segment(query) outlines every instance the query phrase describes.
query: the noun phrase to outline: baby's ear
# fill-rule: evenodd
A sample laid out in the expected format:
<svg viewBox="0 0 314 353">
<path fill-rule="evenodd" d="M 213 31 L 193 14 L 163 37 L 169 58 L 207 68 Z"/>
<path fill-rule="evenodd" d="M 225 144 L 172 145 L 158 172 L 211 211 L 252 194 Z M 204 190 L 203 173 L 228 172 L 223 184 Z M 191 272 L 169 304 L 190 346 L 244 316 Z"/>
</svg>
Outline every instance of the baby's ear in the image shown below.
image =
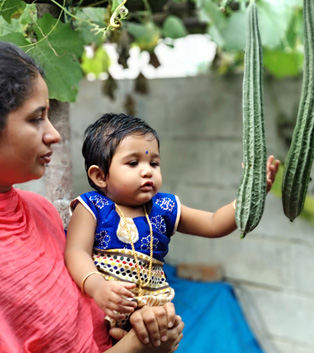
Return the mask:
<svg viewBox="0 0 314 353">
<path fill-rule="evenodd" d="M 90 179 L 94 182 L 94 184 L 100 188 L 105 188 L 106 186 L 105 176 L 104 173 L 99 166 L 95 165 L 93 165 L 89 167 L 88 171 L 88 175 Z"/>
</svg>

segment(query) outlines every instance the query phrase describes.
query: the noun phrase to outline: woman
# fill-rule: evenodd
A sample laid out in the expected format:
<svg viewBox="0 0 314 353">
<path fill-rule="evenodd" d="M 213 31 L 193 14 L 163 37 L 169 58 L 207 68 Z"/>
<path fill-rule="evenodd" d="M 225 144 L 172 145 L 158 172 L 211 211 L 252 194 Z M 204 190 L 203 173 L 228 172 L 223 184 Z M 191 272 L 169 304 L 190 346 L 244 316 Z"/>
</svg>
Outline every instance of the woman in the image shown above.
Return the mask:
<svg viewBox="0 0 314 353">
<path fill-rule="evenodd" d="M 0 352 L 16 353 L 21 352 L 89 352 L 93 353 L 106 352 L 144 353 L 151 352 L 170 353 L 176 349 L 182 337 L 183 324 L 171 305 L 157 308 L 147 308 L 135 312 L 131 320 L 133 328 L 128 334 L 114 328 L 110 333 L 118 342 L 112 347 L 111 339 L 104 324 L 103 313 L 89 297 L 82 295 L 77 286 L 71 279 L 64 265 L 64 256 L 65 240 L 62 222 L 56 210 L 45 198 L 30 192 L 14 189 L 13 184 L 41 178 L 52 155 L 51 146 L 60 140 L 60 136 L 48 119 L 48 89 L 43 77 L 43 72 L 29 56 L 12 44 L 0 42 L 0 242 L 1 246 L 0 259 Z"/>
</svg>

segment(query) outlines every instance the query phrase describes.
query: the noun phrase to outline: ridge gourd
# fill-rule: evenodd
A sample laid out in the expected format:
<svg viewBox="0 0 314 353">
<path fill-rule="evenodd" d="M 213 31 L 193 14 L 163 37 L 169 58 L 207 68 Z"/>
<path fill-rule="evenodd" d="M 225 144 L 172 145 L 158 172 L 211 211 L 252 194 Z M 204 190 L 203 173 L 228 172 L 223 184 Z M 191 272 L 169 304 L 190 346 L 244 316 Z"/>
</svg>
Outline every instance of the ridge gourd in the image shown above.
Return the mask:
<svg viewBox="0 0 314 353">
<path fill-rule="evenodd" d="M 239 188 L 237 193 L 235 219 L 237 226 L 243 237 L 257 226 L 263 214 L 267 190 L 266 175 L 266 165 L 267 161 L 264 125 L 263 96 L 263 60 L 262 48 L 258 25 L 257 8 L 254 0 L 248 5 L 248 31 L 246 41 L 243 84 L 243 98 L 242 102 L 243 108 L 243 172 Z"/>
<path fill-rule="evenodd" d="M 282 185 L 282 198 L 284 214 L 292 221 L 300 214 L 303 208 L 310 178 L 311 167 L 313 162 L 314 132 L 314 79 L 313 75 L 314 71 L 314 5 L 313 0 L 303 0 L 303 7 L 304 48 L 304 62 L 302 88 L 296 123 L 294 130 L 291 143 L 285 163 Z"/>
</svg>

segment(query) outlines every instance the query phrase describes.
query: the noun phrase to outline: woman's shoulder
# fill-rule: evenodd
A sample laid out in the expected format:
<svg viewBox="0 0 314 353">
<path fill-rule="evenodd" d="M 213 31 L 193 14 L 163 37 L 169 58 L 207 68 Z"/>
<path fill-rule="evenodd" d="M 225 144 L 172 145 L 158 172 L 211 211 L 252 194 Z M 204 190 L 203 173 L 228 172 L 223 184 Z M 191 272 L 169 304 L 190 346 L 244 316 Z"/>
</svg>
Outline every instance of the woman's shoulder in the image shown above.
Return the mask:
<svg viewBox="0 0 314 353">
<path fill-rule="evenodd" d="M 23 202 L 29 213 L 33 215 L 33 217 L 37 219 L 39 218 L 46 222 L 51 222 L 55 224 L 59 224 L 63 228 L 61 217 L 57 210 L 51 202 L 43 196 L 34 192 L 25 190 L 15 189 L 19 197 Z"/>
<path fill-rule="evenodd" d="M 25 190 L 17 189 L 15 189 L 15 190 L 20 197 L 29 204 L 33 205 L 36 209 L 38 207 L 42 208 L 43 207 L 51 209 L 55 209 L 51 202 L 48 200 L 43 196 L 34 192 Z"/>
</svg>

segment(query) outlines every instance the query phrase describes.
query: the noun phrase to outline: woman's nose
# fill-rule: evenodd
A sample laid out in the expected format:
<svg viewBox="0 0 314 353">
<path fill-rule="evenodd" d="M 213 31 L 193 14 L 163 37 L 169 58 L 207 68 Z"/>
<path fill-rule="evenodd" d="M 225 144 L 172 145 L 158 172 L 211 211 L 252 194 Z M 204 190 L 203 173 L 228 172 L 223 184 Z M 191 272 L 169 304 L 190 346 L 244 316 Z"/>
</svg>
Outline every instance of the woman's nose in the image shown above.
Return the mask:
<svg viewBox="0 0 314 353">
<path fill-rule="evenodd" d="M 61 137 L 59 133 L 48 119 L 47 121 L 47 125 L 46 130 L 44 133 L 43 139 L 46 144 L 52 144 L 57 143 L 60 141 Z"/>
</svg>

